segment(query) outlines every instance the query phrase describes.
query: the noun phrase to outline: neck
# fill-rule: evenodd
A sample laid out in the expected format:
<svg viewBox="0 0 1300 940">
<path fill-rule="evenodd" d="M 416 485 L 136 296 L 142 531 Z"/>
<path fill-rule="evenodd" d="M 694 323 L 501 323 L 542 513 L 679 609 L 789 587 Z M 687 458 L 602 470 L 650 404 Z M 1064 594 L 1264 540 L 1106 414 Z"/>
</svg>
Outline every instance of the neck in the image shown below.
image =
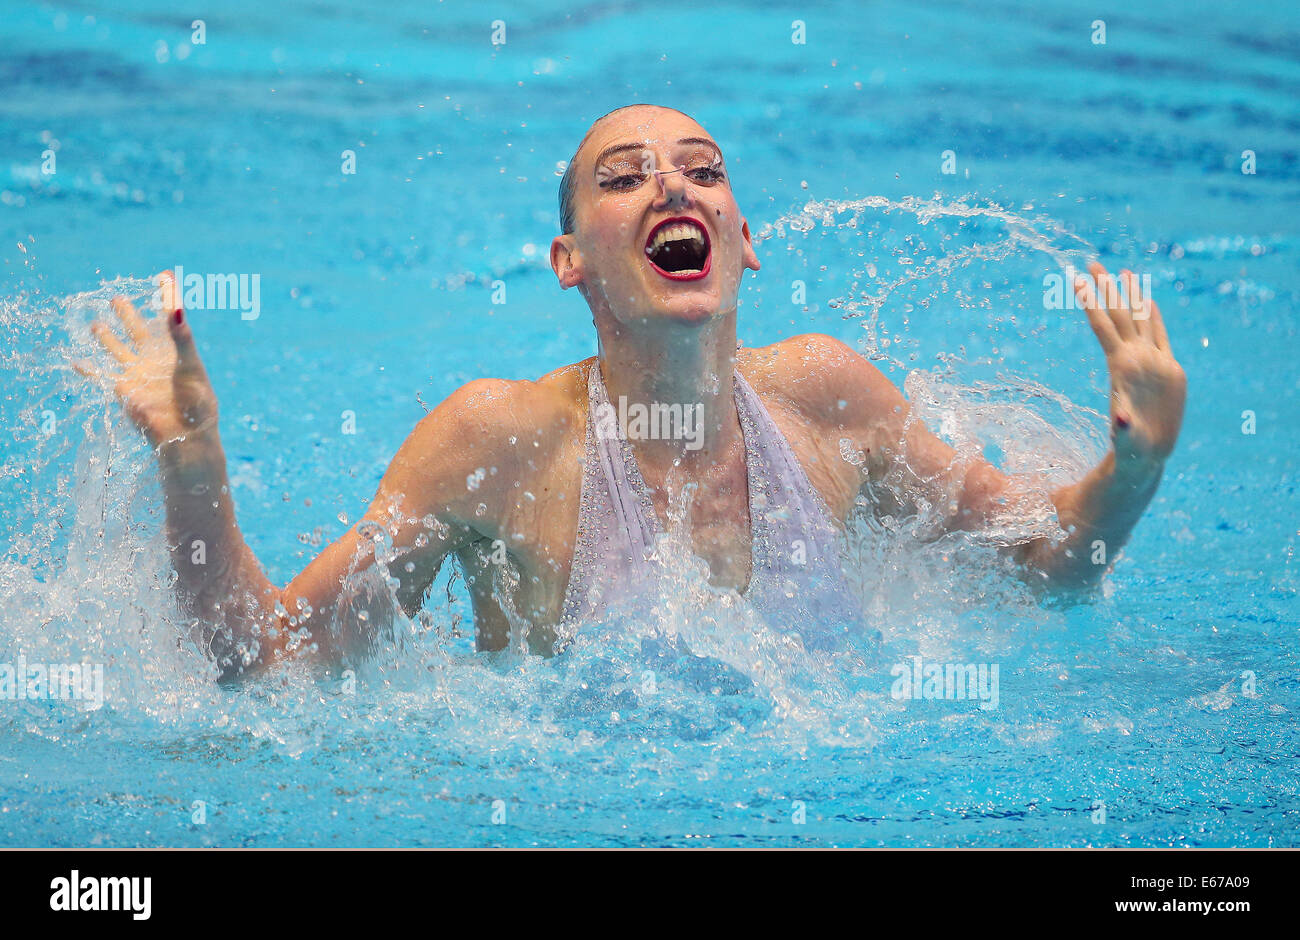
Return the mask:
<svg viewBox="0 0 1300 940">
<path fill-rule="evenodd" d="M 597 316 L 602 375 L 610 402 L 618 414 L 655 414 L 664 407 L 681 406 L 677 414 L 690 415 L 689 436 L 664 439 L 651 435 L 627 433 L 644 471 L 648 463 L 662 477 L 677 459 L 685 466 L 718 463 L 742 438 L 734 397 L 734 372 L 736 357 L 736 312 L 735 308 L 699 324 L 647 319 L 624 323 Z"/>
</svg>

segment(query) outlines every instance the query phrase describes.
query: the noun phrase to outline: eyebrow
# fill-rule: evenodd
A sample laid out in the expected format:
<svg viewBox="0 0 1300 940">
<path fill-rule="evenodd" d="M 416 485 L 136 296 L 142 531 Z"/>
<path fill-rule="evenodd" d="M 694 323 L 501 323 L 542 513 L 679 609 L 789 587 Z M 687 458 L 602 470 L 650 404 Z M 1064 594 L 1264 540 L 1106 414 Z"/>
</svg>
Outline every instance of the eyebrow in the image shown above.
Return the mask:
<svg viewBox="0 0 1300 940">
<path fill-rule="evenodd" d="M 627 151 L 643 151 L 648 148 L 643 142 L 612 145 L 606 148 L 598 155 L 593 164 L 593 172 L 607 159 L 615 154 Z M 721 151 L 717 144 L 709 138 L 701 137 L 686 137 L 678 140 L 677 145 L 686 145 L 693 144 L 706 146 L 714 150 L 720 159 Z"/>
</svg>

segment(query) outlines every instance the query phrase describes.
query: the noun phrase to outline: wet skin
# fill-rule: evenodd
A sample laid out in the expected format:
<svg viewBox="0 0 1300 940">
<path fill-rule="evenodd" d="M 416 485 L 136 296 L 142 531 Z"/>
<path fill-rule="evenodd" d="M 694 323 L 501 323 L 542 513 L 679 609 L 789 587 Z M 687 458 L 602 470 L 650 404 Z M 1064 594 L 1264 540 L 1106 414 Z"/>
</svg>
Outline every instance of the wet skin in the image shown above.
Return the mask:
<svg viewBox="0 0 1300 940">
<path fill-rule="evenodd" d="M 578 288 L 593 313 L 603 377 L 612 402 L 702 404 L 703 445 L 693 451 L 673 439 L 631 441 L 660 520 L 666 519 L 673 485 L 695 484 L 690 538 L 716 586 L 743 591 L 750 577 L 750 537 L 744 447 L 733 397 L 733 368 L 750 383 L 840 524 L 868 485 L 875 495 L 874 510 L 898 515 L 921 498 L 940 508 L 949 530 L 977 529 L 994 515 L 1032 511 L 1039 482 L 1002 473 L 981 458 L 958 460 L 955 452 L 910 415 L 908 402 L 881 372 L 837 339 L 810 333 L 759 349 L 736 348 L 736 306 L 742 275 L 761 268 L 716 144 L 700 124 L 674 110 L 639 105 L 612 113 L 593 125 L 575 158 L 576 229 L 553 240 L 550 262 L 562 289 Z M 182 605 L 213 639 L 213 653 L 227 675 L 258 669 L 289 655 L 335 663 L 361 653 L 373 637 L 373 624 L 356 613 L 372 603 L 342 590 L 347 575 L 373 564 L 366 522 L 386 528 L 397 554 L 388 564 L 403 610 L 413 615 L 446 557 L 458 556 L 473 597 L 479 649 L 501 649 L 509 643 L 511 606 L 536 652 L 549 651 L 568 582 L 577 533 L 587 415 L 587 369 L 597 358 L 559 368 L 535 381 L 483 379 L 462 386 L 420 421 L 396 453 L 364 518 L 282 588 L 271 583 L 237 527 L 217 424 L 217 405 L 170 272 L 162 273 L 160 315 L 147 318 L 122 297 L 113 302 L 123 335 L 102 322 L 91 327 L 113 362 L 84 361 L 75 368 L 111 388 L 157 452 L 167 507 L 167 527 Z M 1121 272 L 1124 293 L 1099 263 L 1075 286 L 1110 369 L 1112 449 L 1082 480 L 1049 493 L 1066 537 L 1031 541 L 1014 550 L 1027 575 L 1064 587 L 1094 583 L 1106 569 L 1092 562 L 1093 544 L 1103 540 L 1112 560 L 1154 493 L 1181 426 L 1186 378 L 1171 352 L 1159 309 L 1130 270 Z M 647 238 L 668 218 L 692 219 L 708 236 L 709 266 L 703 277 L 671 278 L 646 255 Z M 503 551 L 519 576 L 518 589 L 504 598 L 493 589 Z M 191 564 L 192 540 L 205 541 L 207 564 Z M 841 441 L 866 457 L 859 467 L 841 457 Z M 471 490 L 465 482 L 481 468 L 497 468 Z M 313 609 L 310 619 L 290 625 L 302 602 Z M 882 488 L 886 473 L 906 486 Z"/>
</svg>

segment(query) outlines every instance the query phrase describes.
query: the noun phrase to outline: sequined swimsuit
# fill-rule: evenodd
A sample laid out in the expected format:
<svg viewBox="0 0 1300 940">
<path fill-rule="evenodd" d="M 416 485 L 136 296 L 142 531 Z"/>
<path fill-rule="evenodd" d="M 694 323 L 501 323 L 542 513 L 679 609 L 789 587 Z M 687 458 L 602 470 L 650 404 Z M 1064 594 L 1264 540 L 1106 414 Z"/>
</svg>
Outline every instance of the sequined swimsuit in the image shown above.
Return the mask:
<svg viewBox="0 0 1300 940">
<path fill-rule="evenodd" d="M 821 495 L 815 490 L 757 395 L 737 370 L 734 377 L 735 402 L 745 443 L 751 529 L 752 575 L 743 596 L 767 622 L 785 631 L 797 631 L 810 649 L 834 644 L 837 637 L 858 624 L 858 607 L 844 579 L 840 556 L 840 534 Z M 623 429 L 597 432 L 599 408 L 610 405 L 597 359 L 588 374 L 589 409 L 580 511 L 575 554 L 560 621 L 574 625 L 598 617 L 612 605 L 625 602 L 656 573 L 649 554 L 661 530 L 652 500 Z"/>
</svg>

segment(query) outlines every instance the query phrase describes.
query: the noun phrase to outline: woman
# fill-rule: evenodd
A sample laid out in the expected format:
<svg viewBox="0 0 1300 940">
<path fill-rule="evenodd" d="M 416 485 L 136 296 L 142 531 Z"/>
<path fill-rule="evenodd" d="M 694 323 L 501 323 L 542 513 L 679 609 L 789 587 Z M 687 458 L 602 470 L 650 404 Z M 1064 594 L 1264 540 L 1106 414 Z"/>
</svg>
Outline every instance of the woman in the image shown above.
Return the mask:
<svg viewBox="0 0 1300 940">
<path fill-rule="evenodd" d="M 577 623 L 634 599 L 652 577 L 654 540 L 689 500 L 689 539 L 715 587 L 742 593 L 764 616 L 777 616 L 810 646 L 830 642 L 853 622 L 852 602 L 838 565 L 838 535 L 860 492 L 901 467 L 908 485 L 901 496 L 943 507 L 948 529 L 972 529 L 1028 511 L 1036 499 L 1031 481 L 1006 475 L 982 460 L 964 460 L 911 416 L 907 401 L 875 367 L 830 336 L 804 335 L 754 351 L 736 348 L 736 307 L 742 272 L 761 268 L 729 183 L 721 150 L 698 123 L 673 109 L 634 104 L 596 120 L 570 162 L 561 187 L 562 234 L 552 243 L 550 261 L 562 289 L 577 287 L 593 311 L 600 355 L 531 381 L 477 380 L 457 390 L 422 420 L 396 454 L 365 517 L 283 588 L 270 583 L 237 527 L 217 425 L 217 404 L 169 272 L 162 276 L 162 314 L 146 321 L 123 297 L 113 301 L 127 340 L 97 322 L 94 332 L 119 365 L 109 372 L 83 362 L 78 369 L 107 380 L 158 452 L 179 595 L 227 676 L 299 654 L 334 662 L 365 646 L 375 630 L 374 603 L 350 576 L 381 565 L 407 614 L 415 612 L 446 555 L 456 554 L 468 573 L 480 650 L 506 647 L 512 631 L 536 651 L 548 651 Z M 1092 265 L 1097 290 L 1083 277 L 1075 286 L 1111 370 L 1112 451 L 1084 479 L 1050 494 L 1065 537 L 1031 541 L 1016 550 L 1025 567 L 1059 584 L 1087 583 L 1100 576 L 1096 544 L 1112 559 L 1154 493 L 1181 425 L 1186 379 L 1170 351 L 1159 309 L 1125 270 L 1125 300 L 1103 267 Z"/>
</svg>

